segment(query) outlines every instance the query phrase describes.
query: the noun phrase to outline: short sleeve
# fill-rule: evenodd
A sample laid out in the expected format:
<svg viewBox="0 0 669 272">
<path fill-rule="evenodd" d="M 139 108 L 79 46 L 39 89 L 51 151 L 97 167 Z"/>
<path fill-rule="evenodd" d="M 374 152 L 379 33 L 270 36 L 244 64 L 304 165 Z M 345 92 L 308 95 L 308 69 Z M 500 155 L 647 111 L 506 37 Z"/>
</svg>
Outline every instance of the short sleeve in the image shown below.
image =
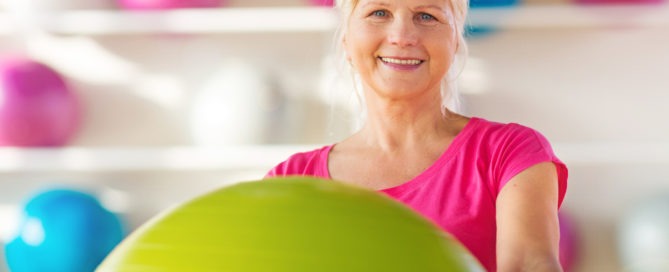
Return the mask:
<svg viewBox="0 0 669 272">
<path fill-rule="evenodd" d="M 295 153 L 286 160 L 280 163 L 268 171 L 264 178 L 287 176 L 306 176 L 327 177 L 327 155 L 332 146 L 324 146 L 324 147 L 306 152 Z"/>
<path fill-rule="evenodd" d="M 284 176 L 287 174 L 283 174 L 286 172 L 287 168 L 288 161 L 283 161 L 268 171 L 264 178 L 268 178 Z"/>
<path fill-rule="evenodd" d="M 516 175 L 530 167 L 539 163 L 546 162 L 552 162 L 556 166 L 558 181 L 558 207 L 560 206 L 566 193 L 567 185 L 568 171 L 566 166 L 554 153 L 549 141 L 540 133 L 533 129 L 516 124 L 509 124 L 506 131 L 497 146 L 494 158 L 494 178 L 497 184 L 497 194 Z"/>
</svg>

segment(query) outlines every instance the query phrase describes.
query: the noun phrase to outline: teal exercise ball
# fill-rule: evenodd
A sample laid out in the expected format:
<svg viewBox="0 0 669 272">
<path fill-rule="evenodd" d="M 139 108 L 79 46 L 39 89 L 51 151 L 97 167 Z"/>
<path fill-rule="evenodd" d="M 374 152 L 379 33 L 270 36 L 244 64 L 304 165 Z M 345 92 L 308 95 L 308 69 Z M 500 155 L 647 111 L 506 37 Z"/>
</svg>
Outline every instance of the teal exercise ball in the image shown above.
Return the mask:
<svg viewBox="0 0 669 272">
<path fill-rule="evenodd" d="M 30 198 L 23 208 L 23 214 L 17 234 L 5 247 L 5 253 L 9 269 L 13 272 L 89 272 L 94 270 L 106 256 L 123 238 L 124 234 L 120 219 L 102 206 L 95 197 L 84 192 L 67 189 L 56 189 L 41 192 Z"/>
<path fill-rule="evenodd" d="M 484 8 L 511 8 L 519 5 L 521 1 L 515 0 L 469 0 L 469 6 L 475 13 L 477 9 Z M 496 26 L 486 25 L 477 25 L 467 24 L 465 27 L 465 31 L 464 36 L 469 39 L 487 36 L 498 31 L 498 29 Z"/>
<path fill-rule="evenodd" d="M 575 3 L 579 4 L 590 5 L 615 5 L 624 4 L 632 5 L 655 4 L 662 4 L 667 0 L 575 0 Z"/>
<path fill-rule="evenodd" d="M 144 224 L 119 245 L 100 266 L 97 271 L 158 271 L 297 272 L 418 271 L 424 272 L 437 271 L 484 271 L 472 255 L 456 240 L 437 226 L 402 204 L 380 193 L 346 185 L 339 182 L 306 177 L 286 177 L 257 181 L 243 182 L 216 190 L 168 210 Z"/>
<path fill-rule="evenodd" d="M 470 0 L 469 4 L 471 8 L 488 7 L 506 7 L 515 6 L 519 4 L 521 2 L 518 0 Z"/>
</svg>

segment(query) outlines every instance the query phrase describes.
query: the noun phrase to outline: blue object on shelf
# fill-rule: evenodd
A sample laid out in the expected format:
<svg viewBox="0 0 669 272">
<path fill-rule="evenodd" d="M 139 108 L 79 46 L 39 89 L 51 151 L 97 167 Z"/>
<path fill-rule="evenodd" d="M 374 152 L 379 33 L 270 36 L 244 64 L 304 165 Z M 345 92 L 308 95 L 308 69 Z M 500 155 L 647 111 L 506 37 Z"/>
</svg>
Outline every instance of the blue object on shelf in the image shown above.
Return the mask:
<svg viewBox="0 0 669 272">
<path fill-rule="evenodd" d="M 521 1 L 517 0 L 470 0 L 470 6 L 471 8 L 484 7 L 502 7 L 513 6 L 517 5 Z"/>
<path fill-rule="evenodd" d="M 121 221 L 116 215 L 104 208 L 96 198 L 84 192 L 66 189 L 57 189 L 40 192 L 30 199 L 23 207 L 23 214 L 17 234 L 4 248 L 9 269 L 13 272 L 30 272 L 45 271 L 58 272 L 62 271 L 75 272 L 89 272 L 94 270 L 114 247 L 124 238 L 124 232 Z"/>
<path fill-rule="evenodd" d="M 493 33 L 497 31 L 497 29 L 493 27 L 483 26 L 476 26 L 466 25 L 465 28 L 465 38 L 470 39 L 486 36 Z"/>
<path fill-rule="evenodd" d="M 509 7 L 517 6 L 521 2 L 518 0 L 470 0 L 469 5 L 471 9 L 482 8 Z M 465 28 L 465 37 L 470 39 L 480 37 L 487 36 L 497 31 L 496 27 L 492 26 L 467 25 Z"/>
</svg>

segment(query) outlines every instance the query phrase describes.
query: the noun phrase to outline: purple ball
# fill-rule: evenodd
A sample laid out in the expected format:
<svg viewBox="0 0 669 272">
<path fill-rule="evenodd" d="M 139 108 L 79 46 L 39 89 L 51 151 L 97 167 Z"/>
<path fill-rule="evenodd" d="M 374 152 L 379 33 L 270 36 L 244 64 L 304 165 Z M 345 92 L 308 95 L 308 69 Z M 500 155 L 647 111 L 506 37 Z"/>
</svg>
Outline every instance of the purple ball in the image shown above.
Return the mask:
<svg viewBox="0 0 669 272">
<path fill-rule="evenodd" d="M 209 8 L 218 7 L 223 5 L 224 0 L 117 0 L 119 6 L 124 9 L 129 10 L 162 10 L 184 8 Z"/>
<path fill-rule="evenodd" d="M 78 99 L 69 88 L 64 80 L 56 71 L 45 65 L 29 59 L 20 57 L 14 57 L 0 60 L 0 146 L 38 147 L 61 146 L 69 142 L 79 128 L 80 122 L 80 105 Z"/>
<path fill-rule="evenodd" d="M 603 5 L 608 4 L 660 4 L 666 1 L 664 0 L 576 0 L 575 2 L 578 4 L 583 4 L 587 5 L 592 4 L 599 5 L 599 4 Z"/>
<path fill-rule="evenodd" d="M 562 268 L 566 272 L 574 271 L 574 267 L 578 259 L 579 251 L 579 244 L 577 230 L 575 225 L 573 221 L 570 216 L 564 212 L 560 212 L 559 215 L 560 237 L 559 248 L 559 258 Z"/>
<path fill-rule="evenodd" d="M 309 0 L 310 5 L 315 6 L 325 6 L 330 7 L 334 6 L 334 0 Z"/>
</svg>

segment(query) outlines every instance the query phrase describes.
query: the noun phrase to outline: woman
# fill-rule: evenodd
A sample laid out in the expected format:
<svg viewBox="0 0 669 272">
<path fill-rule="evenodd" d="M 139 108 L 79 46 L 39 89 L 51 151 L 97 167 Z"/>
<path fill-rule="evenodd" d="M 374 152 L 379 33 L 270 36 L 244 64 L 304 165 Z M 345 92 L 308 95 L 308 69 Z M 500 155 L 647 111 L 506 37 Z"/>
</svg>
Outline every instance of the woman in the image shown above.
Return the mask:
<svg viewBox="0 0 669 272">
<path fill-rule="evenodd" d="M 433 221 L 462 242 L 488 271 L 561 271 L 558 259 L 559 230 L 557 212 L 566 191 L 567 167 L 555 156 L 547 140 L 535 130 L 516 124 L 502 124 L 479 118 L 461 116 L 447 106 L 454 75 L 458 74 L 457 60 L 466 49 L 462 34 L 468 6 L 467 0 L 343 0 L 338 5 L 344 22 L 340 41 L 347 60 L 359 80 L 365 100 L 366 120 L 361 129 L 343 141 L 319 149 L 293 155 L 270 171 L 268 176 L 307 175 L 334 179 L 382 192 L 406 204 Z"/>
</svg>

